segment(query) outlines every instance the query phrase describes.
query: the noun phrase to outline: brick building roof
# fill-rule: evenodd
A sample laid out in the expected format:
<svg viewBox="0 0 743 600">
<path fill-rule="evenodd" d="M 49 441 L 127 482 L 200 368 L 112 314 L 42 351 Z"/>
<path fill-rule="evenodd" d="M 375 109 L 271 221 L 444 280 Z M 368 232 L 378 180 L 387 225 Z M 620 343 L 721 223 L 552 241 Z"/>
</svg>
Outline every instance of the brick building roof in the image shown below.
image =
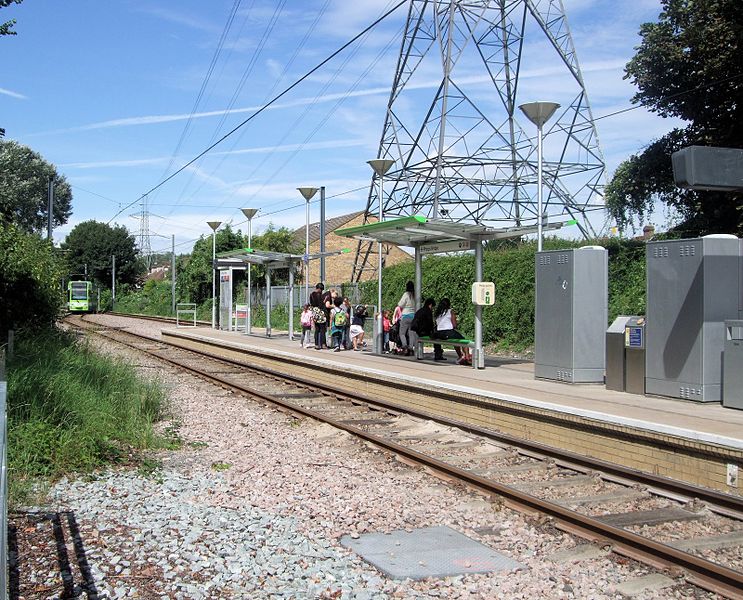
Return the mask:
<svg viewBox="0 0 743 600">
<path fill-rule="evenodd" d="M 326 234 L 334 231 L 342 227 L 360 215 L 363 215 L 365 211 L 363 210 L 331 218 L 326 218 Z M 309 224 L 309 240 L 311 244 L 319 240 L 320 236 L 319 222 Z M 306 227 L 302 226 L 294 231 L 294 237 L 297 242 L 304 245 L 305 241 L 305 231 Z"/>
</svg>

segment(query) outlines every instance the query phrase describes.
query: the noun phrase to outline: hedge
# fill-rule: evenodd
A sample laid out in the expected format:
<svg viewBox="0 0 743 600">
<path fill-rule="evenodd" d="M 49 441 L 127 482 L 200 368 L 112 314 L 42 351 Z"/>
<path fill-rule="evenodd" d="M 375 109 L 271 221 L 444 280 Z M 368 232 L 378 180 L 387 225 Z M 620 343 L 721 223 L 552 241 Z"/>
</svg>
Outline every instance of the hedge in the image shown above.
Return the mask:
<svg viewBox="0 0 743 600">
<path fill-rule="evenodd" d="M 529 348 L 534 342 L 534 270 L 536 243 L 526 242 L 514 246 L 484 251 L 483 270 L 484 280 L 496 283 L 495 305 L 484 308 L 483 337 L 485 343 L 519 351 Z M 643 315 L 645 310 L 645 244 L 637 241 L 612 239 L 586 242 L 547 238 L 543 246 L 545 250 L 580 247 L 588 244 L 605 246 L 609 254 L 609 323 L 619 314 Z M 437 301 L 444 297 L 448 297 L 457 313 L 462 333 L 467 336 L 474 335 L 474 308 L 471 302 L 471 285 L 474 280 L 474 256 L 469 254 L 450 256 L 426 256 L 423 261 L 423 298 L 433 297 Z M 404 291 L 406 282 L 414 279 L 414 265 L 412 261 L 384 269 L 383 307 L 393 309 Z M 377 304 L 377 280 L 361 283 L 363 302 Z"/>
</svg>

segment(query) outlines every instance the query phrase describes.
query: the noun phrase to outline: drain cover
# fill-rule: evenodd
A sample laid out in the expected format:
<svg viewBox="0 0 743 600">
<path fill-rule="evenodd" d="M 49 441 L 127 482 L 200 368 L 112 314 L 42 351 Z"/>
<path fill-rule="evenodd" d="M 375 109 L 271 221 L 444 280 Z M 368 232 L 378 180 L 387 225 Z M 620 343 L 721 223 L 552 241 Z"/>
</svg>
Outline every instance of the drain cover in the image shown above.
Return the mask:
<svg viewBox="0 0 743 600">
<path fill-rule="evenodd" d="M 423 579 L 429 577 L 439 577 L 460 575 L 468 573 L 483 573 L 495 571 L 509 571 L 523 568 L 525 566 L 489 548 L 446 526 L 416 529 L 409 533 L 405 531 L 395 531 L 389 534 L 374 533 L 361 535 L 357 540 L 347 535 L 341 539 L 341 544 L 359 554 L 362 558 L 376 567 L 390 577 L 396 579 Z"/>
</svg>

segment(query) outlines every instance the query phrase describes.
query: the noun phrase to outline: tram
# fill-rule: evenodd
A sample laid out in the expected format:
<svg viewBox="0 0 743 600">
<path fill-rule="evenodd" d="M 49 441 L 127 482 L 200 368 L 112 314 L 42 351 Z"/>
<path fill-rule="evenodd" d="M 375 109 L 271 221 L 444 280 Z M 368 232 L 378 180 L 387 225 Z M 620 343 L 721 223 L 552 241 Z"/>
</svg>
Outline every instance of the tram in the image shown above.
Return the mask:
<svg viewBox="0 0 743 600">
<path fill-rule="evenodd" d="M 80 313 L 87 312 L 91 312 L 94 308 L 94 303 L 92 297 L 92 283 L 88 281 L 70 281 L 68 284 L 68 307 L 70 312 L 76 312 Z"/>
</svg>

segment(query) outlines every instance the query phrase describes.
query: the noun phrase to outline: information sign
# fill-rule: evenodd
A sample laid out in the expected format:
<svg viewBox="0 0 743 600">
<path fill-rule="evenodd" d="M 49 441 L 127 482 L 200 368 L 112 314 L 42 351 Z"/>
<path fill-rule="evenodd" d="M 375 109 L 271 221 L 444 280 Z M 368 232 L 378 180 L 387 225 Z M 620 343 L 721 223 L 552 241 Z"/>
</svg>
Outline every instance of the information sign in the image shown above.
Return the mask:
<svg viewBox="0 0 743 600">
<path fill-rule="evenodd" d="M 625 328 L 625 347 L 632 348 L 644 348 L 644 341 L 643 337 L 644 331 L 644 327 L 634 326 L 629 326 Z"/>
<path fill-rule="evenodd" d="M 419 251 L 424 254 L 429 254 L 449 252 L 463 251 L 471 249 L 471 242 L 468 240 L 459 240 L 457 241 L 436 243 L 434 244 L 425 244 L 418 247 Z"/>
</svg>

